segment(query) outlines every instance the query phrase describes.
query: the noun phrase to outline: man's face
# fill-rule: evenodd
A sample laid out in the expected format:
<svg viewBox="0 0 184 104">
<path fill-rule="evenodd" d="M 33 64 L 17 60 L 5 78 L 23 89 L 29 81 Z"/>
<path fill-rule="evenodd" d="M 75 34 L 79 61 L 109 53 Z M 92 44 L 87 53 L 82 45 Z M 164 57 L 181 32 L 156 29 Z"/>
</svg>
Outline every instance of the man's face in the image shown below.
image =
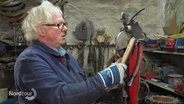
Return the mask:
<svg viewBox="0 0 184 104">
<path fill-rule="evenodd" d="M 65 25 L 64 20 L 61 14 L 55 13 L 56 14 L 52 13 L 55 14 L 51 16 L 53 16 L 53 21 L 49 23 L 45 24 L 43 24 L 41 25 L 41 29 L 44 29 L 40 32 L 38 33 L 40 33 L 40 37 L 39 40 L 44 43 L 48 45 L 53 47 L 58 48 L 63 45 L 65 44 L 66 33 L 68 29 Z"/>
</svg>

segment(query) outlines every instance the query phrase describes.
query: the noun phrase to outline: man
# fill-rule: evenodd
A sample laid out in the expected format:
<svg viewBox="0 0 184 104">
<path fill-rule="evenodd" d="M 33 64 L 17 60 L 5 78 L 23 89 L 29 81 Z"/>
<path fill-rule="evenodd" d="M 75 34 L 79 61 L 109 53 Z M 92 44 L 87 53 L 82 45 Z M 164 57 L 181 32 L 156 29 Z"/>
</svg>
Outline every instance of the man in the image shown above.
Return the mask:
<svg viewBox="0 0 184 104">
<path fill-rule="evenodd" d="M 93 104 L 98 99 L 106 93 L 106 89 L 114 85 L 121 84 L 123 83 L 124 71 L 128 67 L 124 64 L 113 64 L 109 67 L 101 71 L 96 75 L 87 79 L 84 72 L 79 66 L 73 56 L 61 47 L 65 44 L 66 33 L 68 29 L 62 16 L 62 11 L 57 7 L 48 1 L 44 1 L 38 6 L 33 8 L 29 11 L 27 16 L 23 22 L 22 29 L 25 35 L 26 40 L 30 43 L 28 47 L 20 54 L 16 61 L 15 66 L 14 76 L 15 80 L 15 84 L 18 92 L 26 93 L 18 96 L 19 104 Z M 31 92 L 32 96 L 28 94 Z"/>
</svg>

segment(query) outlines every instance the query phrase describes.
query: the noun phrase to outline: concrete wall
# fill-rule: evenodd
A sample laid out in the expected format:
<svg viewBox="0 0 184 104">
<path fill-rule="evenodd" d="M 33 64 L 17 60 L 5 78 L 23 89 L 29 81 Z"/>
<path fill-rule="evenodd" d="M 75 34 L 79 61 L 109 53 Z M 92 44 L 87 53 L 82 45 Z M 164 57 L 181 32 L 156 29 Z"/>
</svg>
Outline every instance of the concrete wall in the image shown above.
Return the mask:
<svg viewBox="0 0 184 104">
<path fill-rule="evenodd" d="M 82 19 L 87 18 L 93 21 L 96 29 L 101 28 L 106 28 L 110 33 L 113 37 L 112 44 L 114 43 L 114 38 L 119 32 L 120 28 L 122 24 L 120 20 L 121 16 L 120 15 L 121 12 L 128 12 L 133 14 L 139 10 L 143 8 L 145 8 L 145 10 L 138 15 L 136 19 L 139 23 L 144 31 L 150 39 L 155 39 L 154 34 L 158 33 L 164 35 L 165 35 L 163 28 L 169 26 L 172 18 L 176 13 L 178 25 L 180 21 L 184 19 L 184 12 L 181 11 L 184 9 L 183 5 L 184 1 L 182 0 L 176 0 L 178 1 L 170 0 L 91 0 L 69 0 L 69 4 L 65 7 L 65 13 L 67 17 L 68 18 L 66 18 L 69 23 L 69 29 L 68 36 L 67 43 L 69 44 L 73 44 L 74 42 L 78 42 L 77 40 L 73 38 L 72 33 L 75 29 L 76 24 L 78 24 Z M 105 63 L 114 53 L 113 49 L 111 47 L 109 55 L 109 58 L 107 55 L 107 49 L 105 52 L 106 56 L 105 57 Z M 71 54 L 72 52 L 77 59 L 77 50 L 70 50 Z M 86 69 L 90 69 L 87 63 L 85 63 L 83 67 Z M 84 53 L 88 54 L 88 49 L 86 49 Z M 87 57 L 85 57 L 85 60 L 87 60 Z M 87 41 L 86 44 L 88 43 Z"/>
</svg>

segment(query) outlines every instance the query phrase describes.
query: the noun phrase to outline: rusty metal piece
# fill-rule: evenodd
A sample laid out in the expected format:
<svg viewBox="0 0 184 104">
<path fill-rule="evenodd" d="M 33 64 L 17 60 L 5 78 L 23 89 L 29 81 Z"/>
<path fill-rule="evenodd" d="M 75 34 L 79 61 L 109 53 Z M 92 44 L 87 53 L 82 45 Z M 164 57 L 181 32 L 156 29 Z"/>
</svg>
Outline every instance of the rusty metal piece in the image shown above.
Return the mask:
<svg viewBox="0 0 184 104">
<path fill-rule="evenodd" d="M 79 49 L 81 49 L 84 45 L 84 43 L 82 42 L 78 42 L 77 47 Z"/>
<path fill-rule="evenodd" d="M 13 16 L 11 17 L 16 16 L 17 16 L 21 14 L 26 12 L 26 9 L 24 8 L 21 9 L 17 11 L 11 12 L 4 11 L 0 11 L 2 15 L 7 16 Z"/>
<path fill-rule="evenodd" d="M 1 7 L 2 11 L 9 12 L 16 12 L 17 10 L 24 9 L 25 8 L 25 4 L 24 3 L 20 3 L 14 6 L 3 6 Z"/>
<path fill-rule="evenodd" d="M 140 101 L 142 100 L 143 101 L 147 95 L 148 96 L 150 93 L 150 89 L 148 83 L 147 83 L 143 81 L 142 82 L 141 80 L 140 85 L 138 96 Z"/>
<path fill-rule="evenodd" d="M 14 0 L 12 1 L 8 4 L 6 5 L 2 5 L 5 7 L 9 7 L 18 5 L 22 3 L 22 1 L 20 0 L 15 0 L 17 1 Z"/>
<path fill-rule="evenodd" d="M 5 5 L 9 4 L 9 3 L 13 1 L 11 0 L 3 0 L 3 2 L 2 0 L 0 4 L 1 6 Z"/>
<path fill-rule="evenodd" d="M 74 45 L 70 45 L 69 48 L 71 50 L 75 49 L 74 48 Z"/>
<path fill-rule="evenodd" d="M 9 17 L 5 17 L 5 20 L 10 23 L 12 23 L 22 20 L 27 14 L 28 13 L 23 13 L 17 16 Z"/>
<path fill-rule="evenodd" d="M 150 96 L 147 96 L 145 100 L 146 103 L 149 104 L 180 104 L 180 103 L 179 99 L 174 97 L 161 95 L 154 95 Z"/>
<path fill-rule="evenodd" d="M 166 35 L 167 33 L 169 35 L 178 33 L 177 20 L 176 12 L 173 17 L 170 22 L 170 23 L 168 27 L 165 27 L 163 28 Z"/>
<path fill-rule="evenodd" d="M 19 21 L 24 18 L 27 14 L 26 12 L 26 10 L 27 12 L 26 7 L 22 0 L 17 0 L 15 1 L 16 0 L 12 1 L 5 5 L 2 5 L 1 8 L 0 12 L 4 17 L 7 22 L 12 23 Z"/>
<path fill-rule="evenodd" d="M 131 37 L 129 34 L 127 34 L 123 31 L 119 33 L 115 38 L 116 51 L 122 50 L 122 49 L 126 48 Z M 123 41 L 122 42 L 122 40 L 123 40 Z"/>
</svg>

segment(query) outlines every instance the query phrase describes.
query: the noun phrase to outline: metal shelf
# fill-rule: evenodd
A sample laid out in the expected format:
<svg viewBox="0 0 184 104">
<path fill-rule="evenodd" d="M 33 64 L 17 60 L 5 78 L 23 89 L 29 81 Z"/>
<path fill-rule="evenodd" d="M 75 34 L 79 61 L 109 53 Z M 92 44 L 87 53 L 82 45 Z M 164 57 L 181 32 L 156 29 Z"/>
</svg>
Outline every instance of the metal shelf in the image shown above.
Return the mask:
<svg viewBox="0 0 184 104">
<path fill-rule="evenodd" d="M 180 52 L 176 52 L 162 51 L 154 49 L 144 49 L 144 52 L 159 53 L 164 54 L 177 55 L 183 55 L 184 57 L 184 53 Z"/>
<path fill-rule="evenodd" d="M 148 80 L 141 78 L 141 80 L 147 82 L 149 84 L 151 84 L 163 89 L 169 91 L 182 97 L 184 97 L 184 95 L 175 91 L 175 90 L 169 87 L 168 84 L 161 82 L 152 80 Z"/>
<path fill-rule="evenodd" d="M 175 60 L 173 59 L 174 57 L 176 61 L 176 57 L 177 59 L 182 58 L 184 58 L 181 56 L 184 56 L 184 53 L 180 52 L 176 52 L 166 51 L 160 50 L 157 48 L 145 48 L 144 51 L 146 53 L 159 54 L 163 54 L 160 56 L 164 56 L 161 58 L 166 59 L 168 59 L 170 57 L 170 60 Z M 163 82 L 152 79 L 153 80 L 148 80 L 141 78 L 141 80 L 147 82 L 149 84 L 153 85 L 162 89 L 170 92 L 174 94 L 179 96 L 184 97 L 184 94 L 177 92 L 173 89 L 169 87 L 169 85 Z M 181 65 L 178 64 L 174 64 L 179 66 Z M 157 56 L 152 55 L 155 57 Z M 168 56 L 169 54 L 170 56 Z"/>
</svg>

